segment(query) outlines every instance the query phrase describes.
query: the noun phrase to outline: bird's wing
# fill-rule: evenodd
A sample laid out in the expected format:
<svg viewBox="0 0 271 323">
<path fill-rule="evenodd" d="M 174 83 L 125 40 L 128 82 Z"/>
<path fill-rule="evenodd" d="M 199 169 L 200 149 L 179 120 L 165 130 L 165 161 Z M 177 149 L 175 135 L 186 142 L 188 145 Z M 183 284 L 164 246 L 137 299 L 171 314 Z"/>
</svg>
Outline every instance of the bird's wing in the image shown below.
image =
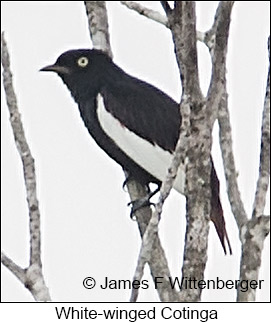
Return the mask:
<svg viewBox="0 0 271 323">
<path fill-rule="evenodd" d="M 162 149 L 170 152 L 174 151 L 179 135 L 180 124 L 181 120 L 179 109 L 179 105 L 167 95 L 153 86 L 137 79 L 126 75 L 120 81 L 115 84 L 101 90 L 101 93 L 104 99 L 106 109 L 127 128 L 142 138 L 161 147 Z"/>
<path fill-rule="evenodd" d="M 163 182 L 165 178 L 173 156 L 172 151 L 175 147 L 176 141 L 178 138 L 178 128 L 179 122 L 175 119 L 173 124 L 168 124 L 170 121 L 170 117 L 168 117 L 166 107 L 161 108 L 149 105 L 153 104 L 146 98 L 138 98 L 132 91 L 126 100 L 123 94 L 117 96 L 111 93 L 105 91 L 97 97 L 97 116 L 101 126 L 104 131 L 116 144 L 123 151 L 134 161 L 153 176 Z M 184 187 L 184 168 L 180 167 L 174 186 L 179 192 L 183 193 Z M 175 123 L 176 129 L 172 129 Z"/>
</svg>

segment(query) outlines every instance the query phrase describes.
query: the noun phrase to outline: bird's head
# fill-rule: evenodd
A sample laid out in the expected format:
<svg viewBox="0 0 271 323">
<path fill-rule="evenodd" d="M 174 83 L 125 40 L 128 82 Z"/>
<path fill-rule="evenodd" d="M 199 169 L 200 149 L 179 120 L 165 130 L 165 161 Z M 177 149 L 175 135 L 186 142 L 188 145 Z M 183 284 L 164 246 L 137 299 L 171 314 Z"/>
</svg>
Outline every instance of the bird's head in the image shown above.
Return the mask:
<svg viewBox="0 0 271 323">
<path fill-rule="evenodd" d="M 85 49 L 80 49 L 78 50 L 70 50 L 60 55 L 54 64 L 43 67 L 40 71 L 48 71 L 57 73 L 68 87 L 76 101 L 96 96 L 102 86 L 106 71 L 112 62 L 110 57 L 102 51 Z"/>
</svg>

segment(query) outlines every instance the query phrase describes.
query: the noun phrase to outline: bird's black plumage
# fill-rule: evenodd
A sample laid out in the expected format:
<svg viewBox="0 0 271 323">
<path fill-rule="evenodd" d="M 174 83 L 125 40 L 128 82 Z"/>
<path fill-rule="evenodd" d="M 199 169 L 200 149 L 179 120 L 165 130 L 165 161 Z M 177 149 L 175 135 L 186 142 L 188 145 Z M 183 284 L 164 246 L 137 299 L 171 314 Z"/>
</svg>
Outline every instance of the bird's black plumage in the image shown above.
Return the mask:
<svg viewBox="0 0 271 323">
<path fill-rule="evenodd" d="M 143 156 L 140 150 L 134 149 L 131 154 L 129 145 L 136 137 L 148 148 L 158 148 L 160 155 L 167 158 L 173 154 L 179 135 L 181 119 L 178 104 L 164 93 L 153 86 L 129 75 L 112 62 L 111 58 L 101 51 L 84 49 L 69 51 L 61 55 L 54 64 L 43 68 L 42 71 L 52 71 L 57 72 L 69 89 L 75 100 L 78 104 L 81 116 L 89 132 L 96 142 L 105 152 L 125 169 L 136 179 L 144 185 L 153 182 L 160 185 L 168 166 L 163 164 L 160 168 L 154 171 L 155 166 L 144 161 L 150 156 Z M 226 252 L 224 239 L 226 239 L 231 253 L 231 249 L 228 239 L 219 194 L 219 183 L 212 163 L 211 182 L 212 194 L 211 207 L 212 205 L 211 218 L 214 223 L 224 250 Z M 122 131 L 121 137 L 111 134 L 110 124 L 106 127 L 102 120 L 101 114 L 109 117 L 113 125 L 117 119 L 118 131 Z M 163 175 L 159 175 L 163 165 Z M 180 185 L 176 189 L 182 192 Z M 139 155 L 134 159 L 134 153 Z M 127 144 L 125 140 L 127 135 Z"/>
</svg>

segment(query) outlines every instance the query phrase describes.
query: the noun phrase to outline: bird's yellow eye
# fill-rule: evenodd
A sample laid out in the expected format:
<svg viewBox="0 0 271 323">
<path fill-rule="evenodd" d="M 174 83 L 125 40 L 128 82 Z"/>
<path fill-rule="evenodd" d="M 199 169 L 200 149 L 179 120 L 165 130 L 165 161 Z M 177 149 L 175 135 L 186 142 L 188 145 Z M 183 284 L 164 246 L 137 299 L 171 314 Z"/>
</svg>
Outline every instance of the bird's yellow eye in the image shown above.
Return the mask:
<svg viewBox="0 0 271 323">
<path fill-rule="evenodd" d="M 86 67 L 88 64 L 88 58 L 83 56 L 84 57 L 80 57 L 77 61 L 78 66 L 82 67 Z"/>
</svg>

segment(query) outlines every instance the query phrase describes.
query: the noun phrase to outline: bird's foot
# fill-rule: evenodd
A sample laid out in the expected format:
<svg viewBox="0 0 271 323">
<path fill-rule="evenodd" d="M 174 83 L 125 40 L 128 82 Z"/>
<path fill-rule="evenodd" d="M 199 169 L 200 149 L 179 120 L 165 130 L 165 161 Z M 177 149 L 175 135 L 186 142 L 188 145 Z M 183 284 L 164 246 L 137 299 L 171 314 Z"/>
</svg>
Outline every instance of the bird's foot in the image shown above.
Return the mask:
<svg viewBox="0 0 271 323">
<path fill-rule="evenodd" d="M 134 213 L 135 215 L 135 212 L 141 209 L 141 208 L 153 205 L 155 204 L 151 202 L 150 203 L 148 195 L 146 197 L 132 201 L 128 203 L 128 206 L 132 206 L 130 214 L 130 218 L 134 220 L 135 218 Z"/>
<path fill-rule="evenodd" d="M 151 202 L 150 201 L 151 197 L 152 197 L 159 191 L 160 187 L 158 188 L 152 192 L 151 192 L 144 197 L 136 200 L 134 201 L 129 202 L 128 205 L 129 207 L 131 204 L 132 208 L 131 210 L 130 217 L 131 219 L 135 219 L 134 214 L 135 212 L 144 207 L 150 206 L 152 205 L 154 206 L 155 204 Z"/>
</svg>

